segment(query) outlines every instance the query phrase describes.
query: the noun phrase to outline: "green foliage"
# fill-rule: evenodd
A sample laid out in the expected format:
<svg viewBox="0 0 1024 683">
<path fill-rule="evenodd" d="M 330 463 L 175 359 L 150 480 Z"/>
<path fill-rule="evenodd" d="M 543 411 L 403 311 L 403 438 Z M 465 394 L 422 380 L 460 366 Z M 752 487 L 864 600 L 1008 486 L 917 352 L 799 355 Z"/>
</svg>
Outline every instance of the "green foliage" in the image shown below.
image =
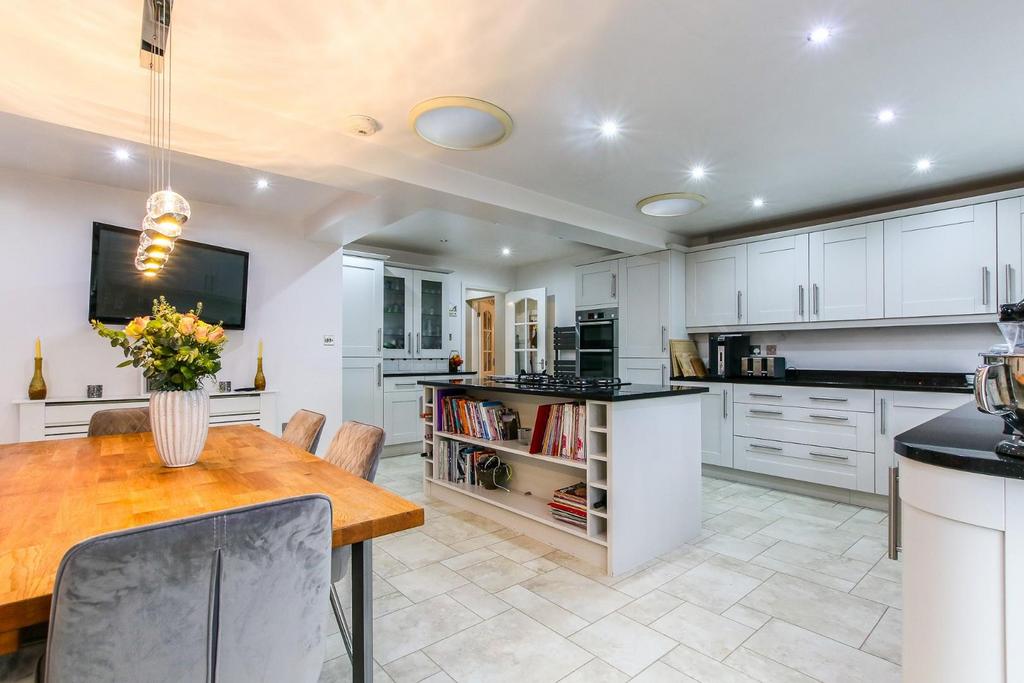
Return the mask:
<svg viewBox="0 0 1024 683">
<path fill-rule="evenodd" d="M 179 313 L 162 297 L 153 301 L 152 316 L 138 317 L 128 324 L 123 331 L 113 330 L 94 320 L 90 323 L 101 337 L 108 339 L 112 347 L 122 349 L 126 359 L 116 367 L 142 367 L 144 376 L 158 391 L 188 391 L 198 389 L 205 378 L 214 376 L 221 368 L 220 354 L 227 338 L 221 325 L 211 325 L 200 320 L 202 309 L 202 302 L 185 314 Z"/>
</svg>

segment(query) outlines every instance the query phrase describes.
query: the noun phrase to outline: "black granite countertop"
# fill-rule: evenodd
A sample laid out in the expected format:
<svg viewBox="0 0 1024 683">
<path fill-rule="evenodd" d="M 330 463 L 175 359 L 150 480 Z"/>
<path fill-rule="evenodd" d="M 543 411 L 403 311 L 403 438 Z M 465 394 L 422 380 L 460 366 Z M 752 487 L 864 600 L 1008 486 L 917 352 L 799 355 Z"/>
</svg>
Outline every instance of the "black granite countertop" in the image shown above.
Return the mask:
<svg viewBox="0 0 1024 683">
<path fill-rule="evenodd" d="M 706 393 L 708 389 L 696 387 L 673 387 L 662 385 L 628 384 L 615 388 L 578 389 L 526 387 L 486 380 L 456 379 L 454 380 L 422 380 L 418 383 L 425 386 L 446 387 L 482 388 L 498 392 L 544 396 L 568 399 L 605 401 L 614 402 Z"/>
<path fill-rule="evenodd" d="M 894 439 L 895 450 L 899 455 L 927 464 L 970 472 L 1024 480 L 1024 459 L 1008 457 L 995 453 L 995 447 L 1005 436 L 1005 423 L 1001 417 L 980 412 L 972 402 L 898 435 Z"/>
<path fill-rule="evenodd" d="M 679 376 L 670 378 L 674 381 L 690 381 L 791 386 L 828 387 L 879 390 L 899 390 L 933 392 L 973 393 L 973 385 L 968 383 L 968 375 L 964 373 L 870 371 L 834 370 L 816 370 L 788 369 L 785 378 L 769 378 L 746 376 L 726 378 L 717 377 L 689 378 Z"/>
<path fill-rule="evenodd" d="M 466 375 L 476 375 L 478 371 L 460 371 L 456 372 L 442 371 L 399 371 L 395 372 L 384 372 L 383 377 L 402 377 L 425 376 L 443 376 Z"/>
</svg>

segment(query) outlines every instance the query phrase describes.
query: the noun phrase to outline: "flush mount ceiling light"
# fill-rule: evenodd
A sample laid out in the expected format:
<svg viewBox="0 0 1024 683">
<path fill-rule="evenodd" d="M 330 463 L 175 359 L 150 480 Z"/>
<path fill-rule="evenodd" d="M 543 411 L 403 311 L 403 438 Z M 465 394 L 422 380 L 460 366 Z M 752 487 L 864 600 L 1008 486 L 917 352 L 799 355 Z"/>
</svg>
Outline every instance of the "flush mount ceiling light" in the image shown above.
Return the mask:
<svg viewBox="0 0 1024 683">
<path fill-rule="evenodd" d="M 706 198 L 698 194 L 682 192 L 674 192 L 654 195 L 644 198 L 637 203 L 637 209 L 645 215 L 659 217 L 677 217 L 692 213 L 703 207 L 706 203 Z"/>
<path fill-rule="evenodd" d="M 461 151 L 478 150 L 495 145 L 505 140 L 512 132 L 513 122 L 508 113 L 491 103 L 474 98 L 457 96 L 446 96 L 426 100 L 416 105 L 410 112 L 410 125 L 419 136 L 431 144 L 447 149 Z"/>
</svg>

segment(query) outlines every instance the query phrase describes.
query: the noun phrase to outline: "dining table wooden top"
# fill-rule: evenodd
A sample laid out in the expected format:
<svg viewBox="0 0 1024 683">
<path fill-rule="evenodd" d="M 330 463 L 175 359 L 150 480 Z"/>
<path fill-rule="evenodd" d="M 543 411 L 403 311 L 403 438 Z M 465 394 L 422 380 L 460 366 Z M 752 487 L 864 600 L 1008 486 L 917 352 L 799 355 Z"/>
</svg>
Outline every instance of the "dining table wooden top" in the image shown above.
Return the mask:
<svg viewBox="0 0 1024 683">
<path fill-rule="evenodd" d="M 294 496 L 319 493 L 331 498 L 333 510 L 333 546 L 348 545 L 423 525 L 423 508 L 294 446 L 253 425 L 210 427 L 208 440 L 197 464 L 182 468 L 164 468 L 155 451 L 151 432 L 0 445 L 0 654 L 17 649 L 19 628 L 47 622 L 56 572 L 65 553 L 75 544 L 99 534 Z"/>
</svg>

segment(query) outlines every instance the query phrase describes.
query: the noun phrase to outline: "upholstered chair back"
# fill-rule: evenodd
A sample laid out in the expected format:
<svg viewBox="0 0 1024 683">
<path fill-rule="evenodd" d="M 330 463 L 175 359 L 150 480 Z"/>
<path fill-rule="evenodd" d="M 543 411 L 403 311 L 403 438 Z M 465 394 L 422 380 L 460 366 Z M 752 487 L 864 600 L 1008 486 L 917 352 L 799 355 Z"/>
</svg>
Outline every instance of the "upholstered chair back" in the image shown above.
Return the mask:
<svg viewBox="0 0 1024 683">
<path fill-rule="evenodd" d="M 378 427 L 354 421 L 344 422 L 332 440 L 324 459 L 343 468 L 352 474 L 373 482 L 383 448 L 385 436 L 384 430 Z"/>
<path fill-rule="evenodd" d="M 126 408 L 120 409 L 101 410 L 95 413 L 91 417 L 88 429 L 88 436 L 97 436 L 146 432 L 151 432 L 149 408 Z"/>
<path fill-rule="evenodd" d="M 315 454 L 326 420 L 324 415 L 300 408 L 289 420 L 282 433 L 282 438 L 288 442 L 311 453 Z"/>
<path fill-rule="evenodd" d="M 47 683 L 74 681 L 135 681 L 153 683 L 225 681 L 288 681 L 316 683 L 324 656 L 325 616 L 329 588 L 332 526 L 330 499 L 321 495 L 310 495 L 117 532 L 84 541 L 68 550 L 59 568 L 54 589 L 43 675 Z"/>
</svg>

